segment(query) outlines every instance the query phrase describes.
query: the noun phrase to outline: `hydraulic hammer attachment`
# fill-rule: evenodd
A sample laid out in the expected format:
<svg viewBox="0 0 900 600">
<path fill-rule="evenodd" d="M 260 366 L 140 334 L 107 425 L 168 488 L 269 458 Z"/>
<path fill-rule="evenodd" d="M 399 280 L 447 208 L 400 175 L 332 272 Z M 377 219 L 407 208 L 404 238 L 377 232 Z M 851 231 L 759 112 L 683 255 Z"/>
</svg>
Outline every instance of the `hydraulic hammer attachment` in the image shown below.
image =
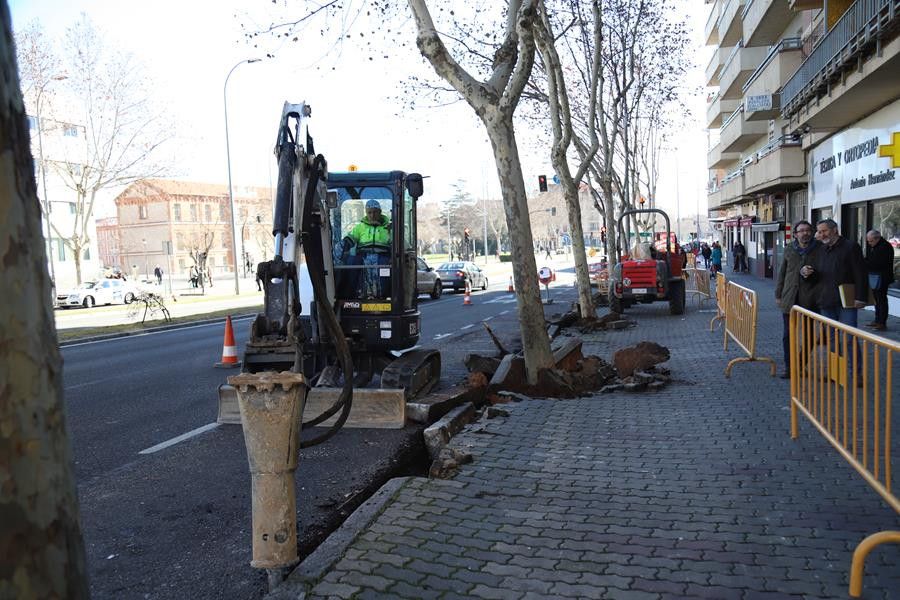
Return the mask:
<svg viewBox="0 0 900 600">
<path fill-rule="evenodd" d="M 251 337 L 245 349 L 245 370 L 252 373 L 264 371 L 290 371 L 299 372 L 302 359 L 302 341 L 298 336 L 299 320 L 299 287 L 295 264 L 283 260 L 279 255 L 271 261 L 259 263 L 257 270 L 257 278 L 264 284 L 264 312 L 257 315 L 251 329 Z"/>
</svg>

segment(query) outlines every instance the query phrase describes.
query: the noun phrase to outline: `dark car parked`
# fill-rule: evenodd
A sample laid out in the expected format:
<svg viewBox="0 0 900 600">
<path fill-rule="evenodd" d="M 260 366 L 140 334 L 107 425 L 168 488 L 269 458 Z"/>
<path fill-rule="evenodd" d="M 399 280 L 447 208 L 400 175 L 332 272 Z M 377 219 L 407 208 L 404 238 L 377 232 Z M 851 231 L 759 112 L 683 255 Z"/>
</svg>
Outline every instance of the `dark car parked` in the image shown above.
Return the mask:
<svg viewBox="0 0 900 600">
<path fill-rule="evenodd" d="M 472 262 L 448 262 L 439 266 L 437 270 L 444 288 L 453 288 L 454 291 L 464 290 L 468 280 L 472 289 L 479 288 L 486 291 L 488 284 L 488 279 L 482 270 Z"/>
</svg>

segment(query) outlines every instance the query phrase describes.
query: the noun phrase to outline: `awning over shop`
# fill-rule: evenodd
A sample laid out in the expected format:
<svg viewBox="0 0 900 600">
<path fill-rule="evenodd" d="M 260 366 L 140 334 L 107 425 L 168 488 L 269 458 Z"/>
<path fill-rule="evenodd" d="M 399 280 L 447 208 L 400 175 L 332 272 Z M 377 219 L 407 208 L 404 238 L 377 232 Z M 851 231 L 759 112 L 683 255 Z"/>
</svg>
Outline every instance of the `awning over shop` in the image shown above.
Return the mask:
<svg viewBox="0 0 900 600">
<path fill-rule="evenodd" d="M 757 232 L 775 232 L 780 231 L 782 227 L 782 223 L 775 221 L 776 222 L 754 223 L 751 226 L 751 230 Z"/>
</svg>

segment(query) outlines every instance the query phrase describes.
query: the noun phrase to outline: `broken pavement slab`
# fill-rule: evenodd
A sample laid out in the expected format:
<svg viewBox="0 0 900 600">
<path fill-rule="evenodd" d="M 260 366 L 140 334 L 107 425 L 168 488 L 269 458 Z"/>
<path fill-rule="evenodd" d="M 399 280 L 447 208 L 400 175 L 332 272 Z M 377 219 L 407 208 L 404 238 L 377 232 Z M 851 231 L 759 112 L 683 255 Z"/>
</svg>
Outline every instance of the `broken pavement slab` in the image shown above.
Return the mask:
<svg viewBox="0 0 900 600">
<path fill-rule="evenodd" d="M 429 456 L 433 459 L 437 457 L 440 452 L 463 427 L 474 419 L 476 413 L 474 404 L 467 403 L 452 410 L 439 420 L 423 431 L 424 440 L 429 452 Z"/>
<path fill-rule="evenodd" d="M 430 393 L 426 397 L 406 403 L 406 418 L 416 423 L 429 424 L 439 419 L 455 408 L 466 403 L 471 403 L 478 406 L 484 401 L 485 391 L 484 387 L 470 387 L 463 385 L 458 385 L 447 389 Z"/>
</svg>

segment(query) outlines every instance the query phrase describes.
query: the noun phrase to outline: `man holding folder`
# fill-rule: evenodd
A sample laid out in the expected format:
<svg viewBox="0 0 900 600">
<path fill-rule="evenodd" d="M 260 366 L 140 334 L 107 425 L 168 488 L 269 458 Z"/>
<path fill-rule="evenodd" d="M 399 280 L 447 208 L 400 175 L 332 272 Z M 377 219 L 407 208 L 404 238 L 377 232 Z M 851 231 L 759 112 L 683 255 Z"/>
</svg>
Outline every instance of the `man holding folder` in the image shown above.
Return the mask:
<svg viewBox="0 0 900 600">
<path fill-rule="evenodd" d="M 816 267 L 803 267 L 808 270 L 815 269 L 821 281 L 819 304 L 822 315 L 857 328 L 857 310 L 866 306 L 869 295 L 869 289 L 866 269 L 860 244 L 839 235 L 837 222 L 829 218 L 817 222 L 817 236 L 824 246 L 819 254 Z"/>
</svg>

